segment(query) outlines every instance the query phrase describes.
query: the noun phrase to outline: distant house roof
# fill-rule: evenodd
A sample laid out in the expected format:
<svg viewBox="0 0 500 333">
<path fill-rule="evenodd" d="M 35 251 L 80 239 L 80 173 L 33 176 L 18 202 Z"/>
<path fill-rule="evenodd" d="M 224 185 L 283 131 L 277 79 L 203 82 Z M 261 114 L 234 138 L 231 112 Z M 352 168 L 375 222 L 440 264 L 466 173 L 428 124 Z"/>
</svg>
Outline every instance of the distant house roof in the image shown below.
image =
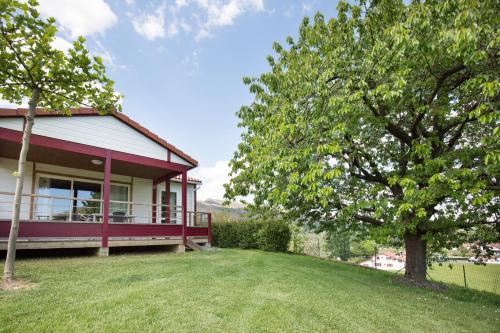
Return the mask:
<svg viewBox="0 0 500 333">
<path fill-rule="evenodd" d="M 193 177 L 188 176 L 187 178 L 188 182 L 201 184 L 202 182 L 201 180 Z M 181 175 L 179 175 L 174 177 L 173 176 L 172 180 L 177 181 L 182 181 L 182 179 Z"/>
<path fill-rule="evenodd" d="M 113 112 L 111 115 L 144 135 L 155 142 L 184 159 L 195 166 L 198 166 L 198 161 L 193 158 L 157 135 L 150 131 L 121 112 Z M 24 117 L 29 109 L 24 108 L 10 109 L 0 108 L 0 117 Z M 100 115 L 96 109 L 90 108 L 71 108 L 70 111 L 72 116 L 96 116 Z M 36 116 L 64 116 L 64 114 L 57 112 L 40 109 L 36 109 Z"/>
</svg>

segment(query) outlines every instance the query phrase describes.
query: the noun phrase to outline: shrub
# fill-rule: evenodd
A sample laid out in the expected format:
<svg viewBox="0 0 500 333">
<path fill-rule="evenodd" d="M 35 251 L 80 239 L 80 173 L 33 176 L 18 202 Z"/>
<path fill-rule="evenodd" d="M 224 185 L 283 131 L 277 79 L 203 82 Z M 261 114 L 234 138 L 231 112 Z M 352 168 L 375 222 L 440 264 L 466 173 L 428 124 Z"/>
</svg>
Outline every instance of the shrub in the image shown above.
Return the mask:
<svg viewBox="0 0 500 333">
<path fill-rule="evenodd" d="M 260 228 L 261 230 L 263 225 L 261 222 L 253 220 L 249 220 L 238 224 L 240 224 L 240 229 L 238 247 L 245 249 L 254 249 L 259 248 L 259 240 L 258 235 Z"/>
<path fill-rule="evenodd" d="M 212 245 L 216 247 L 227 248 L 260 249 L 267 251 L 275 251 L 286 252 L 288 248 L 288 244 L 291 237 L 291 232 L 288 226 L 285 222 L 280 220 L 274 221 L 262 221 L 255 219 L 247 220 L 235 222 L 229 221 L 214 221 L 212 224 Z"/>
<path fill-rule="evenodd" d="M 259 248 L 266 251 L 279 252 L 286 252 L 291 238 L 291 231 L 288 225 L 285 221 L 281 220 L 273 220 L 266 223 L 264 223 L 262 228 L 259 232 Z"/>
<path fill-rule="evenodd" d="M 212 223 L 212 244 L 217 247 L 230 248 L 240 247 L 241 248 L 259 248 L 258 239 L 258 232 L 261 228 L 261 223 L 251 220 L 246 221 L 234 222 L 227 221 Z"/>
</svg>

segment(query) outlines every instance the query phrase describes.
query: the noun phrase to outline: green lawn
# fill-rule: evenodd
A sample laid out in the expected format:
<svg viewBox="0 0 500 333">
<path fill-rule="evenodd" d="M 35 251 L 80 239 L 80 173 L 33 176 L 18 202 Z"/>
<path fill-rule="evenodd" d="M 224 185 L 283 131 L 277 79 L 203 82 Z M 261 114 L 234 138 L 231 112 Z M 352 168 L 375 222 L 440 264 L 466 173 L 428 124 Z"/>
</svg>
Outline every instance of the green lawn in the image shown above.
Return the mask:
<svg viewBox="0 0 500 333">
<path fill-rule="evenodd" d="M 18 276 L 37 284 L 31 290 L 0 292 L 0 330 L 8 332 L 128 332 L 151 331 L 199 332 L 208 331 L 241 332 L 329 332 L 333 331 L 352 332 L 498 332 L 500 328 L 500 296 L 454 287 L 443 293 L 409 287 L 393 282 L 393 273 L 381 272 L 303 256 L 228 249 L 181 254 L 150 254 L 114 256 L 107 258 L 86 257 L 82 258 L 23 260 L 18 261 Z"/>
<path fill-rule="evenodd" d="M 477 265 L 466 263 L 453 263 L 451 269 L 446 263 L 441 266 L 434 264 L 431 269 L 428 270 L 429 275 L 433 280 L 456 284 L 457 285 L 464 286 L 464 278 L 463 265 L 465 268 L 465 272 L 468 288 L 487 291 L 500 295 L 500 265 L 498 264 Z"/>
</svg>

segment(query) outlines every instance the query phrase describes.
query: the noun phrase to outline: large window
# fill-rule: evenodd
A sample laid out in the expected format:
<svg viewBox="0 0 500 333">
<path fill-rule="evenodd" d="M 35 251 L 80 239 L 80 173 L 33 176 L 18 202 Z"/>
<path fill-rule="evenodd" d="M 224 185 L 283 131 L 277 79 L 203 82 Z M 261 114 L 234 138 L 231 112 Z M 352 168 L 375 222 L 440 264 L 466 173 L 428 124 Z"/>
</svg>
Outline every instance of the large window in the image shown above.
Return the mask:
<svg viewBox="0 0 500 333">
<path fill-rule="evenodd" d="M 33 218 L 37 220 L 87 221 L 102 221 L 102 182 L 96 181 L 42 175 L 38 177 L 37 197 L 34 211 Z M 125 185 L 111 184 L 110 195 L 110 216 L 128 216 L 129 186 Z"/>
<path fill-rule="evenodd" d="M 72 181 L 73 185 L 72 216 L 72 220 L 86 220 L 93 219 L 93 217 L 99 215 L 101 212 L 101 191 L 101 184 L 96 182 L 78 181 Z"/>
<path fill-rule="evenodd" d="M 110 192 L 110 214 L 115 217 L 113 219 L 118 220 L 120 216 L 124 216 L 128 215 L 128 187 L 121 185 L 111 185 Z"/>
<path fill-rule="evenodd" d="M 70 199 L 72 191 L 72 184 L 71 180 L 59 179 L 53 179 L 46 177 L 40 177 L 38 184 L 38 194 L 42 196 L 37 198 L 35 214 L 35 219 L 40 220 L 70 220 L 71 210 L 71 201 Z"/>
</svg>

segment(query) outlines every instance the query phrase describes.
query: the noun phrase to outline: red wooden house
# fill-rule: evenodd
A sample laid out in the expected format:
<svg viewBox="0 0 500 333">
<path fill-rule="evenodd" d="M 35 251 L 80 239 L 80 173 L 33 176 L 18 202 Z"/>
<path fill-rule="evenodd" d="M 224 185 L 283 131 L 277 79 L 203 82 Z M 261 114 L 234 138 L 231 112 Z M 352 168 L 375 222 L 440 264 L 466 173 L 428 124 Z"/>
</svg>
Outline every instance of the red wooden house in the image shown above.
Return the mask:
<svg viewBox="0 0 500 333">
<path fill-rule="evenodd" d="M 211 218 L 209 213 L 197 212 L 196 207 L 196 192 L 202 182 L 188 176 L 188 172 L 197 166 L 199 162 L 121 113 L 100 116 L 96 110 L 85 108 L 71 110 L 72 116 L 65 116 L 38 110 L 31 138 L 22 199 L 18 249 L 65 248 L 97 248 L 101 255 L 108 255 L 110 247 L 133 246 L 172 245 L 182 252 L 186 246 L 194 247 L 198 244 L 211 244 Z M 6 249 L 16 179 L 14 175 L 21 146 L 25 109 L 0 109 L 0 249 Z"/>
</svg>

